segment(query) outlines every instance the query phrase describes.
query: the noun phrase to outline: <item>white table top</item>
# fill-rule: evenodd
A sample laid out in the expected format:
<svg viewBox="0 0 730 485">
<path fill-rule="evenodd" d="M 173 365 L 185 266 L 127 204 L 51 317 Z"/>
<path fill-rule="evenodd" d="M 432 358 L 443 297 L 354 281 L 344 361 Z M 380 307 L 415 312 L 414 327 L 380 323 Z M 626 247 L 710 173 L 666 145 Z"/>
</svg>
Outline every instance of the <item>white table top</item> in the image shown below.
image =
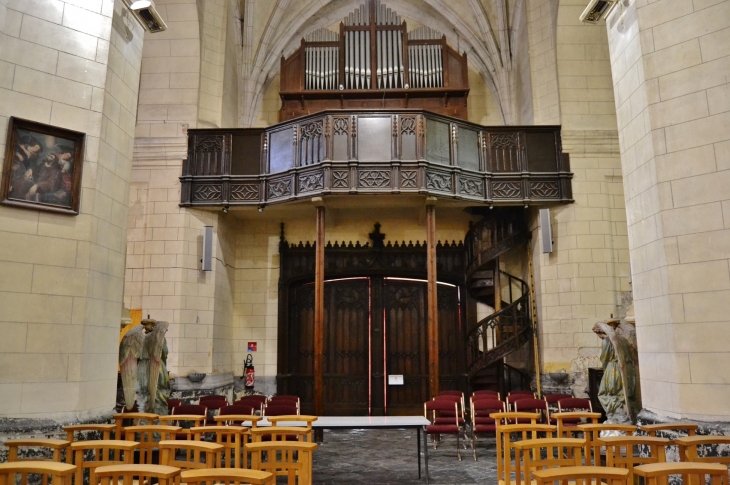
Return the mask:
<svg viewBox="0 0 730 485">
<path fill-rule="evenodd" d="M 320 416 L 317 420 L 312 423 L 313 428 L 331 429 L 338 428 L 356 429 L 363 428 L 392 428 L 415 427 L 424 426 L 430 424 L 428 420 L 422 416 Z M 306 427 L 306 423 L 299 421 L 279 421 L 278 426 Z M 265 418 L 257 423 L 257 427 L 265 427 L 272 426 L 270 422 Z M 251 422 L 243 422 L 242 426 L 251 426 Z"/>
</svg>

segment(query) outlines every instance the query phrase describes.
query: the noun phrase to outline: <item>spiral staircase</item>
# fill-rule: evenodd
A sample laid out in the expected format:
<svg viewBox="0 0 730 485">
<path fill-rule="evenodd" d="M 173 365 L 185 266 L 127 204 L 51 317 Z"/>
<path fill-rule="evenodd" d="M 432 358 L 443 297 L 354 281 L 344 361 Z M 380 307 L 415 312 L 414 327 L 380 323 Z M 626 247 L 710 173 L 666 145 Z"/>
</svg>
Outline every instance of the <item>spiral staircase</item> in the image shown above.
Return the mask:
<svg viewBox="0 0 730 485">
<path fill-rule="evenodd" d="M 468 329 L 466 348 L 467 372 L 472 389 L 493 389 L 502 392 L 526 387 L 529 383 L 529 376 L 504 363 L 504 357 L 519 349 L 530 340 L 532 333 L 529 286 L 526 282 L 498 269 L 499 256 L 526 243 L 530 237 L 522 211 L 504 209 L 488 213 L 486 217 L 471 227 L 466 237 L 466 285 L 471 297 L 476 300 L 498 310 L 482 319 Z M 495 276 L 500 278 L 501 296 L 495 294 Z"/>
</svg>

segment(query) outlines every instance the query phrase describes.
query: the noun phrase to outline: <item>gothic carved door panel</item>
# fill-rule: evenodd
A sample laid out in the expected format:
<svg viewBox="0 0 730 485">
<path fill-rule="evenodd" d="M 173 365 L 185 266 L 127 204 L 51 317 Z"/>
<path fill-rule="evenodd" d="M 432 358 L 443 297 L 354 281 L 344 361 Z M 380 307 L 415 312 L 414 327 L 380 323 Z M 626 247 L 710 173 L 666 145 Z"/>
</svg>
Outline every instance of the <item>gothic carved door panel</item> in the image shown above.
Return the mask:
<svg viewBox="0 0 730 485">
<path fill-rule="evenodd" d="M 421 414 L 423 404 L 429 397 L 426 282 L 422 280 L 382 277 L 377 276 L 325 281 L 323 380 L 325 415 L 387 415 Z M 285 353 L 287 365 L 279 374 L 279 393 L 300 395 L 303 414 L 314 413 L 314 284 L 306 283 L 290 287 L 288 300 L 294 304 L 286 308 L 288 324 L 286 330 L 280 334 L 280 351 Z M 464 389 L 463 331 L 461 327 L 459 293 L 455 286 L 438 284 L 440 384 L 442 388 Z M 388 385 L 388 375 L 403 375 L 403 385 Z"/>
<path fill-rule="evenodd" d="M 324 397 L 324 410 L 327 415 L 368 415 L 369 375 L 369 330 L 370 301 L 369 296 L 369 278 L 354 279 L 326 282 L 325 287 L 324 344 L 323 371 Z"/>
<path fill-rule="evenodd" d="M 385 318 L 385 332 L 384 344 L 386 375 L 403 375 L 403 385 L 388 385 L 386 380 L 384 408 L 387 415 L 397 415 L 420 414 L 423 408 L 423 402 L 429 399 L 429 386 L 426 311 L 426 283 L 417 281 L 397 280 L 386 279 L 383 283 L 383 306 Z"/>
</svg>

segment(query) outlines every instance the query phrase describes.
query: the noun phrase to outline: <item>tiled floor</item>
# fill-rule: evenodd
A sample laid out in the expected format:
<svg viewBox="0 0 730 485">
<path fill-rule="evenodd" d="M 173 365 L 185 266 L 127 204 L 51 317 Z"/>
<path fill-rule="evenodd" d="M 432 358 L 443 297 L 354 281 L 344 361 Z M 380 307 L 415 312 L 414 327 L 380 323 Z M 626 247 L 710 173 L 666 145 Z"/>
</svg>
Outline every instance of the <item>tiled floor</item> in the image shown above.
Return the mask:
<svg viewBox="0 0 730 485">
<path fill-rule="evenodd" d="M 313 473 L 315 485 L 331 485 L 350 484 L 354 485 L 425 484 L 425 469 L 422 469 L 422 480 L 418 480 L 418 464 L 416 460 L 416 430 L 374 430 L 325 430 L 324 441 L 314 453 Z M 490 485 L 497 483 L 495 448 L 495 440 L 490 438 L 481 439 L 477 444 L 478 461 L 474 461 L 470 446 L 462 451 L 462 461 L 457 460 L 455 446 L 455 438 L 445 437 L 437 449 L 429 448 L 429 475 L 431 484 Z"/>
</svg>

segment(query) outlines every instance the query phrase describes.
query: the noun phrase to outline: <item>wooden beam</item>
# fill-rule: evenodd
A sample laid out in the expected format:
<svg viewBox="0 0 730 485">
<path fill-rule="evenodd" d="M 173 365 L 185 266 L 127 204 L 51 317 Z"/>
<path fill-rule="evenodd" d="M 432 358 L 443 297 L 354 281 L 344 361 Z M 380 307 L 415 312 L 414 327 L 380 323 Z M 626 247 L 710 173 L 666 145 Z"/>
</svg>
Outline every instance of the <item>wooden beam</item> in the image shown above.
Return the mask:
<svg viewBox="0 0 730 485">
<path fill-rule="evenodd" d="M 324 349 L 324 267 L 325 261 L 324 257 L 325 235 L 325 209 L 321 198 L 314 198 L 313 202 L 316 206 L 316 242 L 315 249 L 316 253 L 315 260 L 315 295 L 314 318 L 314 399 L 315 415 L 323 415 L 323 410 L 324 391 L 323 384 L 323 368 L 322 364 Z"/>
<path fill-rule="evenodd" d="M 435 198 L 429 197 L 426 203 L 427 241 L 427 319 L 429 383 L 429 388 L 430 396 L 434 396 L 438 395 L 439 389 L 439 348 L 437 280 L 436 237 Z"/>
</svg>

